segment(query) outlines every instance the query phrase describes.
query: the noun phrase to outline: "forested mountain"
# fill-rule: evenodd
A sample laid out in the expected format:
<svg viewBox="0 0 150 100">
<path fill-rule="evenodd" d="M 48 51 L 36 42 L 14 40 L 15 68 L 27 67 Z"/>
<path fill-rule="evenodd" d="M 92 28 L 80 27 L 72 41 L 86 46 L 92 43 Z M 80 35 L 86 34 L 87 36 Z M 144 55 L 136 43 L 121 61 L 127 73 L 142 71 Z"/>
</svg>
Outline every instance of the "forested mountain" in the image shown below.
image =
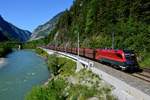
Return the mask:
<svg viewBox="0 0 150 100">
<path fill-rule="evenodd" d="M 150 1 L 148 0 L 75 0 L 70 10 L 66 10 L 64 14 L 60 17 L 56 27 L 49 36 L 50 40 L 54 40 L 50 43 L 52 44 L 65 46 L 67 43 L 67 46 L 77 47 L 77 34 L 79 31 L 80 37 L 80 46 L 82 47 L 99 48 L 111 48 L 112 40 L 112 33 L 114 33 L 115 39 L 115 48 L 118 49 L 118 48 L 125 49 L 132 49 L 136 51 L 134 52 L 137 52 L 139 60 L 143 62 L 146 58 L 150 63 L 150 52 L 149 54 L 150 48 Z"/>
<path fill-rule="evenodd" d="M 10 23 L 6 21 L 0 16 L 0 41 L 9 41 L 7 40 L 12 41 L 23 42 L 27 41 L 30 37 L 31 36 L 31 32 L 28 32 L 30 31 L 20 29 Z"/>
<path fill-rule="evenodd" d="M 56 24 L 57 23 L 59 18 L 63 13 L 64 12 L 62 12 L 58 14 L 51 19 L 47 22 L 44 24 L 37 27 L 34 31 L 31 37 L 33 39 L 37 38 L 44 37 L 48 36 L 53 29 L 55 28 Z"/>
</svg>

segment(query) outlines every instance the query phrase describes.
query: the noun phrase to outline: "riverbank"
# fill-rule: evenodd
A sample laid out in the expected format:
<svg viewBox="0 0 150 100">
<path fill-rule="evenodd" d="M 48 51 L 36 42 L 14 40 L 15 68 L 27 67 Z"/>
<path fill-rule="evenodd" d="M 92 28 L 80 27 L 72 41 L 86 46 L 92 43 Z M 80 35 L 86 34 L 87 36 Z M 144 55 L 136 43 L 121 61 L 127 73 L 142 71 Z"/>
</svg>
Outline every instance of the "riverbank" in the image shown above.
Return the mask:
<svg viewBox="0 0 150 100">
<path fill-rule="evenodd" d="M 100 77 L 95 74 L 93 74 L 90 70 L 84 69 L 78 72 L 75 72 L 76 68 L 76 62 L 73 61 L 69 59 L 55 55 L 49 55 L 47 60 L 48 66 L 49 71 L 52 73 L 52 78 L 45 84 L 41 86 L 34 87 L 30 93 L 26 96 L 26 100 L 67 100 L 87 100 L 85 99 L 92 100 L 100 100 L 98 99 L 107 100 L 114 100 L 115 98 L 112 94 L 112 87 L 99 78 Z M 43 55 L 43 50 L 42 53 Z"/>
<path fill-rule="evenodd" d="M 0 64 L 3 64 L 5 61 L 4 62 L 5 58 L 0 58 Z"/>
<path fill-rule="evenodd" d="M 0 58 L 0 68 L 4 66 L 3 65 L 7 62 L 5 62 L 5 58 Z"/>
</svg>

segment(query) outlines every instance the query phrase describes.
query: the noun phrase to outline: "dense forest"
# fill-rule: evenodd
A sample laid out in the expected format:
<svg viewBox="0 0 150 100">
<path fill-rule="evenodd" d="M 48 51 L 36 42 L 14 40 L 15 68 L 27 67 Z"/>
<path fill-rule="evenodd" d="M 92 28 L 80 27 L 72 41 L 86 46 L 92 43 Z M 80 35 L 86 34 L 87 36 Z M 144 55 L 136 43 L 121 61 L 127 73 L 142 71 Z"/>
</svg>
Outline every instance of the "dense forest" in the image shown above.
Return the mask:
<svg viewBox="0 0 150 100">
<path fill-rule="evenodd" d="M 56 27 L 51 33 L 49 36 L 50 40 L 52 40 L 51 44 L 52 44 L 71 47 L 77 47 L 77 40 L 78 32 L 80 35 L 80 46 L 82 47 L 97 48 L 111 48 L 112 42 L 112 34 L 114 34 L 115 40 L 115 41 L 114 45 L 116 49 L 122 48 L 120 49 L 129 49 L 133 50 L 137 53 L 138 57 L 138 60 L 143 62 L 144 65 L 149 66 L 150 66 L 150 54 L 149 52 L 150 50 L 150 2 L 149 0 L 75 0 L 70 10 L 66 10 L 62 16 L 60 17 Z"/>
</svg>

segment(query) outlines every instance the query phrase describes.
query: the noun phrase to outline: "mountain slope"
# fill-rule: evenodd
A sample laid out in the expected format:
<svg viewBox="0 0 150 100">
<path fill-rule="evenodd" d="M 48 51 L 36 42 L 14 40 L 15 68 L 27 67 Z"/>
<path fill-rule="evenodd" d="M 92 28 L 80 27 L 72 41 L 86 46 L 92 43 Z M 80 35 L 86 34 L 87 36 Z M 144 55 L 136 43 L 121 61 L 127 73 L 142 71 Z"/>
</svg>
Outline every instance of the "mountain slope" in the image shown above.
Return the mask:
<svg viewBox="0 0 150 100">
<path fill-rule="evenodd" d="M 112 33 L 114 33 L 114 36 L 115 40 L 114 45 L 116 49 L 120 48 L 121 49 L 130 49 L 135 51 L 138 57 L 138 61 L 140 62 L 144 62 L 143 65 L 148 66 L 150 66 L 150 29 L 150 1 L 146 0 L 93 0 L 75 0 L 70 10 L 65 11 L 64 13 L 59 19 L 57 26 L 53 32 L 56 32 L 49 36 L 53 41 L 49 42 L 53 45 L 72 47 L 77 47 L 78 32 L 80 35 L 80 47 L 91 48 L 111 48 L 112 46 Z"/>
<path fill-rule="evenodd" d="M 31 39 L 37 38 L 44 37 L 48 36 L 50 32 L 54 29 L 59 18 L 63 13 L 62 11 L 61 13 L 60 13 L 55 16 L 50 20 L 44 24 L 37 27 L 34 31 L 31 37 L 33 38 Z"/>
<path fill-rule="evenodd" d="M 150 51 L 150 20 L 150 1 L 144 0 L 140 0 L 136 1 L 136 0 L 131 1 L 125 0 L 124 1 L 116 0 L 76 0 L 70 10 L 64 12 L 64 13 L 59 19 L 56 29 L 59 34 L 57 34 L 57 43 L 61 43 L 58 45 L 66 44 L 66 42 L 70 41 L 70 46 L 74 44 L 75 45 L 77 38 L 77 34 L 79 31 L 80 35 L 80 45 L 84 47 L 99 48 L 103 48 L 107 47 L 111 48 L 112 39 L 112 33 L 116 34 L 115 35 L 115 48 L 130 49 L 136 50 L 138 52 L 146 52 Z M 51 37 L 54 39 L 55 36 Z"/>
<path fill-rule="evenodd" d="M 0 16 L 0 41 L 8 40 L 20 42 L 24 42 L 28 40 L 30 38 L 31 34 L 31 32 L 28 32 L 30 31 L 20 29 L 10 23 L 6 21 Z"/>
</svg>

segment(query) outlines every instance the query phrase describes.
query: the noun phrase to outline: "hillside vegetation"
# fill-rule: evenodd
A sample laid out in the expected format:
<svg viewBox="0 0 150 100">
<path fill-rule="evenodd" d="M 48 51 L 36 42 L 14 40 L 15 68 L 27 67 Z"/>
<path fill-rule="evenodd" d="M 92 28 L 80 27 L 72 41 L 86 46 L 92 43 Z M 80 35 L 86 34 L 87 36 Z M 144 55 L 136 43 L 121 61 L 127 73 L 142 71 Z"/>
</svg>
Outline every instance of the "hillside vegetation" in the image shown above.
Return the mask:
<svg viewBox="0 0 150 100">
<path fill-rule="evenodd" d="M 14 49 L 16 49 L 16 51 L 19 46 L 19 45 L 23 45 L 22 44 L 18 44 L 13 42 L 14 41 L 3 41 L 5 42 L 0 42 L 0 59 L 2 57 L 6 57 L 7 55 L 8 54 L 14 51 Z"/>
<path fill-rule="evenodd" d="M 51 79 L 42 86 L 37 86 L 31 89 L 33 90 L 27 94 L 25 100 L 116 100 L 116 99 L 112 94 L 112 87 L 108 84 L 107 84 L 102 80 L 100 79 L 98 75 L 93 74 L 90 70 L 84 69 L 83 69 L 80 71 L 75 73 L 76 65 L 77 64 L 73 61 L 69 59 L 55 55 L 50 55 L 48 58 L 47 63 L 48 61 L 48 68 L 51 74 Z"/>
<path fill-rule="evenodd" d="M 70 10 L 66 10 L 62 16 L 60 17 L 55 29 L 53 30 L 49 36 L 49 40 L 53 40 L 49 44 L 54 44 L 60 46 L 77 47 L 77 34 L 79 31 L 80 37 L 80 46 L 82 47 L 97 48 L 111 48 L 112 40 L 112 33 L 114 33 L 115 38 L 115 42 L 114 44 L 116 49 L 120 48 L 123 49 L 130 49 L 134 50 L 137 54 L 138 58 L 138 60 L 141 64 L 141 66 L 145 66 L 149 67 L 150 65 L 150 28 L 150 1 L 148 0 L 75 0 L 72 7 L 71 6 Z"/>
<path fill-rule="evenodd" d="M 8 54 L 12 52 L 12 47 L 13 47 L 17 46 L 13 44 L 14 45 L 10 44 L 6 43 L 8 42 L 3 43 L 5 42 L 0 42 L 0 58 L 3 57 L 4 57 Z"/>
</svg>

